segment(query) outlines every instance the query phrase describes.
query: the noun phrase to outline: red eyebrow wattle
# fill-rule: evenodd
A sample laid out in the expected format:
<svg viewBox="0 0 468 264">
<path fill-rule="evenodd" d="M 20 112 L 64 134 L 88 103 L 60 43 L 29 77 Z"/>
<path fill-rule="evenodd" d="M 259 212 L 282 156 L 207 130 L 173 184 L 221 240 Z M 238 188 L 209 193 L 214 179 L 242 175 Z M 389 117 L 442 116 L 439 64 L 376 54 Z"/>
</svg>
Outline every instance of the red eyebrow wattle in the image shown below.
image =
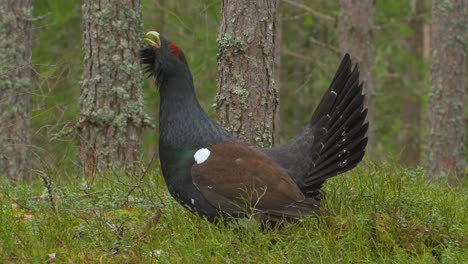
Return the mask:
<svg viewBox="0 0 468 264">
<path fill-rule="evenodd" d="M 179 47 L 172 43 L 168 46 L 169 50 L 170 48 L 178 57 L 180 53 L 180 49 Z"/>
</svg>

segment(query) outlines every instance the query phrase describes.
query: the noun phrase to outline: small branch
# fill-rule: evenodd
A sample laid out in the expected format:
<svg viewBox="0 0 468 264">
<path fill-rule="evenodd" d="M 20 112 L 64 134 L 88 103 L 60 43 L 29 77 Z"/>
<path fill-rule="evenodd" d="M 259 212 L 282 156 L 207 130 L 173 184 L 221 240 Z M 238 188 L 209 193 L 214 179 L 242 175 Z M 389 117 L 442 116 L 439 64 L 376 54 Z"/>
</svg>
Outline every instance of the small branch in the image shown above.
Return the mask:
<svg viewBox="0 0 468 264">
<path fill-rule="evenodd" d="M 339 55 L 340 53 L 339 49 L 335 47 L 329 45 L 316 39 L 312 37 L 309 38 L 309 39 L 312 43 L 316 45 L 324 48 L 327 49 L 332 52 Z"/>
<path fill-rule="evenodd" d="M 313 58 L 306 56 L 305 56 L 302 54 L 286 49 L 285 48 L 285 53 L 286 55 L 301 59 L 301 60 L 314 63 L 316 62 Z"/>
<path fill-rule="evenodd" d="M 151 216 L 146 226 L 142 232 L 138 236 L 140 240 L 148 236 L 151 229 L 158 224 L 159 220 L 162 215 L 162 211 L 163 212 L 161 208 L 157 208 Z"/>
<path fill-rule="evenodd" d="M 336 19 L 336 18 L 320 12 L 314 10 L 308 6 L 302 4 L 291 0 L 283 0 L 283 2 L 285 2 L 291 5 L 304 10 L 321 19 L 327 22 L 334 23 L 335 23 Z"/>
<path fill-rule="evenodd" d="M 131 195 L 135 190 L 137 188 L 141 188 L 141 185 L 143 180 L 147 174 L 147 169 L 140 177 L 138 180 L 137 184 L 132 186 L 127 192 L 126 194 L 126 198 L 122 205 L 119 207 L 124 207 L 128 202 Z"/>
<path fill-rule="evenodd" d="M 8 197 L 6 198 L 8 198 L 12 201 L 18 206 L 22 208 L 31 212 L 35 211 L 31 208 L 23 204 L 16 198 L 12 197 L 7 193 L 4 194 Z"/>
<path fill-rule="evenodd" d="M 328 68 L 327 67 L 326 65 L 322 63 L 318 60 L 315 59 L 311 57 L 305 56 L 302 54 L 289 50 L 285 50 L 285 54 L 289 56 L 291 56 L 302 60 L 308 62 L 313 63 L 324 69 Z"/>
<path fill-rule="evenodd" d="M 53 183 L 52 179 L 50 175 L 46 173 L 39 173 L 39 176 L 43 182 L 43 183 L 47 190 L 47 197 L 49 201 L 51 210 L 55 212 L 55 203 L 53 195 L 52 185 Z"/>
<path fill-rule="evenodd" d="M 105 191 L 96 191 L 96 192 L 81 194 L 77 194 L 58 196 L 54 197 L 55 200 L 59 199 L 70 198 L 81 199 L 90 198 L 92 195 L 97 194 L 104 192 Z M 48 199 L 48 197 L 40 196 L 34 196 L 29 198 L 29 199 L 34 200 Z M 14 200 L 15 202 L 17 201 L 15 200 Z"/>
</svg>

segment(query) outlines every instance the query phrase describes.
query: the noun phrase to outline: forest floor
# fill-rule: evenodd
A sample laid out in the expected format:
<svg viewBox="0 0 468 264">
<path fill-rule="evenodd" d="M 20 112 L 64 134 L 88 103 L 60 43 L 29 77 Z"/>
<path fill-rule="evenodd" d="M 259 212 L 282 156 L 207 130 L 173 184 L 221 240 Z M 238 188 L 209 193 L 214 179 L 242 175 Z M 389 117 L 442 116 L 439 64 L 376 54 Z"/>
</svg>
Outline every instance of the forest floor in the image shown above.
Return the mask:
<svg viewBox="0 0 468 264">
<path fill-rule="evenodd" d="M 109 173 L 93 180 L 84 180 L 74 175 L 52 174 L 48 171 L 38 172 L 43 176 L 31 183 L 20 183 L 0 182 L 0 263 L 223 263 L 464 263 L 468 258 L 468 187 L 461 190 L 448 189 L 443 183 L 427 183 L 424 169 L 402 169 L 389 164 L 377 165 L 366 163 L 351 172 L 331 180 L 324 187 L 326 194 L 323 204 L 329 209 L 331 215 L 314 218 L 306 218 L 300 223 L 284 223 L 281 228 L 268 231 L 263 230 L 255 220 L 241 222 L 235 227 L 227 225 L 210 223 L 190 213 L 175 202 L 168 193 L 158 169 L 127 176 L 123 173 Z"/>
</svg>

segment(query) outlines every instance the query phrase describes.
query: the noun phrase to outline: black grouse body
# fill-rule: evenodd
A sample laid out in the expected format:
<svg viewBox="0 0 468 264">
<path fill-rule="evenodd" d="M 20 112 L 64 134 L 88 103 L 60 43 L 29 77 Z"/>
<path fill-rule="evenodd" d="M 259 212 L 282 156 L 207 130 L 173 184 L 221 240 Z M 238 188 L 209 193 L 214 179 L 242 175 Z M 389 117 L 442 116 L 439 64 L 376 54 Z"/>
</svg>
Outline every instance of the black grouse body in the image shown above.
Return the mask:
<svg viewBox="0 0 468 264">
<path fill-rule="evenodd" d="M 237 141 L 231 134 L 208 116 L 201 107 L 196 97 L 192 77 L 184 54 L 180 48 L 155 32 L 148 32 L 146 41 L 149 45 L 140 51 L 141 61 L 145 65 L 145 70 L 156 78 L 160 95 L 159 151 L 162 172 L 171 195 L 182 205 L 191 211 L 206 217 L 213 222 L 219 214 L 237 217 L 248 212 L 257 214 L 263 219 L 276 220 L 285 218 L 298 219 L 306 215 L 312 215 L 320 213 L 318 198 L 322 184 L 329 178 L 354 168 L 363 158 L 366 145 L 368 124 L 366 120 L 367 110 L 363 106 L 364 98 L 357 68 L 352 69 L 349 55 L 345 56 L 332 82 L 315 111 L 309 123 L 302 133 L 287 143 L 276 147 L 260 149 Z"/>
</svg>

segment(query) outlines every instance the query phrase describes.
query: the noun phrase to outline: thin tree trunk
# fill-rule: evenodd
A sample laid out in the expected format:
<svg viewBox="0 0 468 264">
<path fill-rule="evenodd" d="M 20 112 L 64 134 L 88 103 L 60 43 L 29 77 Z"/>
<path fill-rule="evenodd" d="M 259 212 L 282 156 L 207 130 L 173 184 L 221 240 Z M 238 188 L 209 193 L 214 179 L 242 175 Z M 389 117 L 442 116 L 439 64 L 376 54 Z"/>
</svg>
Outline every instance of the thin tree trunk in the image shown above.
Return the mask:
<svg viewBox="0 0 468 264">
<path fill-rule="evenodd" d="M 370 125 L 368 135 L 369 140 L 368 149 L 368 155 L 371 159 L 375 159 L 376 153 L 376 146 L 375 133 L 373 128 L 375 111 L 374 106 L 373 83 L 372 73 L 373 55 L 373 47 L 372 49 L 375 0 L 340 0 L 341 12 L 339 20 L 340 40 L 340 49 L 342 54 L 349 53 L 353 62 L 358 64 L 361 75 L 361 79 L 364 83 L 364 88 L 366 95 L 366 99 L 365 104 L 369 111 L 368 118 Z"/>
<path fill-rule="evenodd" d="M 276 30 L 275 53 L 275 57 L 274 80 L 276 85 L 277 101 L 279 103 L 279 99 L 281 88 L 281 78 L 282 60 L 282 56 L 283 40 L 282 42 L 283 31 L 282 33 L 283 27 L 282 17 L 283 9 L 282 2 L 279 0 L 276 15 Z M 275 113 L 274 128 L 274 141 L 273 143 L 277 145 L 281 143 L 281 117 L 280 104 L 278 103 L 276 109 Z"/>
<path fill-rule="evenodd" d="M 279 0 L 222 0 L 222 18 L 218 43 L 219 47 L 218 58 L 218 83 L 217 108 L 218 118 L 222 125 L 228 129 L 239 139 L 260 146 L 270 146 L 274 143 L 275 119 L 278 101 L 278 92 L 276 80 L 275 66 L 277 52 L 275 46 L 278 41 L 277 28 L 277 16 Z"/>
<path fill-rule="evenodd" d="M 409 23 L 410 27 L 414 33 L 408 39 L 408 52 L 412 57 L 412 61 L 406 69 L 408 78 L 407 86 L 402 95 L 402 127 L 401 131 L 400 144 L 402 148 L 401 160 L 404 165 L 411 166 L 416 166 L 420 164 L 421 148 L 421 137 L 420 133 L 421 123 L 421 98 L 422 78 L 420 69 L 423 62 L 423 48 L 424 20 L 422 15 L 424 11 L 424 0 L 411 0 L 412 8 Z"/>
<path fill-rule="evenodd" d="M 32 38 L 32 0 L 24 0 L 20 1 L 12 0 L 1 0 L 0 5 L 0 116 L 0 174 L 14 180 L 22 179 L 26 179 L 30 177 L 30 157 L 28 149 L 30 144 L 29 127 L 29 93 L 31 86 L 31 60 Z"/>
<path fill-rule="evenodd" d="M 78 125 L 80 140 L 79 156 L 81 168 L 86 176 L 92 176 L 98 168 L 108 168 L 112 166 L 119 166 L 132 167 L 138 162 L 140 151 L 140 137 L 142 129 L 150 123 L 148 116 L 144 112 L 144 104 L 142 94 L 142 78 L 137 53 L 141 43 L 142 35 L 140 1 L 135 0 L 112 1 L 108 0 L 84 0 L 82 4 L 84 36 L 84 67 L 81 98 L 80 99 L 80 119 Z"/>
<path fill-rule="evenodd" d="M 428 177 L 432 180 L 438 177 L 449 176 L 449 183 L 453 186 L 463 183 L 462 179 L 465 173 L 464 146 L 464 99 L 466 87 L 466 56 L 467 44 L 466 33 L 468 22 L 468 15 L 467 11 L 468 5 L 466 0 L 452 0 L 438 1 L 434 0 L 432 8 L 432 39 L 431 44 L 432 52 L 431 89 L 429 103 L 429 144 Z"/>
</svg>

